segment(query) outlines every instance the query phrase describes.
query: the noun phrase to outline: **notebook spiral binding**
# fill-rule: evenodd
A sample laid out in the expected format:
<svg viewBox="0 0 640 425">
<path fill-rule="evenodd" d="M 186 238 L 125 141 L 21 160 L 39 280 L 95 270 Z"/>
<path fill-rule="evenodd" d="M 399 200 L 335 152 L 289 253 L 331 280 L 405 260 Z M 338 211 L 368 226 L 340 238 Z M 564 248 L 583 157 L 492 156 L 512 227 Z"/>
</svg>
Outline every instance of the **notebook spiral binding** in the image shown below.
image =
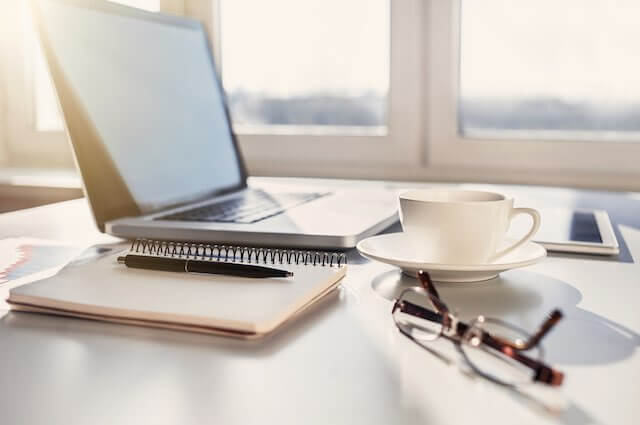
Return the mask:
<svg viewBox="0 0 640 425">
<path fill-rule="evenodd" d="M 338 267 L 347 264 L 347 258 L 344 253 L 317 251 L 308 251 L 288 249 L 264 248 L 255 247 L 181 242 L 157 240 L 138 238 L 133 241 L 129 252 L 138 254 L 174 257 L 189 259 L 234 262 L 280 264 L 295 264 L 321 266 Z"/>
</svg>

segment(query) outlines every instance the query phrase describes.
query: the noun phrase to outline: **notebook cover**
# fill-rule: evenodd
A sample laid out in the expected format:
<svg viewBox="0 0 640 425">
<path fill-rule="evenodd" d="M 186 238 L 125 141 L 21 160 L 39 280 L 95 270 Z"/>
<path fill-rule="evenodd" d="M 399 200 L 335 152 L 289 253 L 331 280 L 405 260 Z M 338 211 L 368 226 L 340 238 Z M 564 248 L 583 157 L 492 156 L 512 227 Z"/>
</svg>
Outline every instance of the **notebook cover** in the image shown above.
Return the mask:
<svg viewBox="0 0 640 425">
<path fill-rule="evenodd" d="M 77 261 L 70 264 L 53 277 L 11 289 L 7 302 L 13 309 L 35 311 L 94 319 L 211 333 L 250 338 L 264 335 L 272 331 L 317 299 L 334 289 L 346 272 L 346 266 L 328 267 L 309 265 L 281 265 L 277 266 L 294 272 L 294 278 L 279 278 L 257 279 L 217 275 L 153 271 L 128 268 L 116 262 L 116 257 L 127 252 L 110 252 L 88 261 Z"/>
<path fill-rule="evenodd" d="M 207 334 L 242 339 L 259 339 L 273 332 L 261 333 L 247 333 L 220 328 L 184 325 L 169 322 L 132 319 L 123 317 L 94 315 L 86 313 L 79 313 L 62 309 L 44 308 L 32 305 L 8 302 L 12 310 L 55 315 L 122 324 L 174 330 Z M 294 320 L 321 299 L 329 297 L 337 293 L 338 284 L 337 283 L 320 294 L 289 317 L 282 323 L 277 326 L 273 331 L 278 329 L 287 323 Z"/>
</svg>

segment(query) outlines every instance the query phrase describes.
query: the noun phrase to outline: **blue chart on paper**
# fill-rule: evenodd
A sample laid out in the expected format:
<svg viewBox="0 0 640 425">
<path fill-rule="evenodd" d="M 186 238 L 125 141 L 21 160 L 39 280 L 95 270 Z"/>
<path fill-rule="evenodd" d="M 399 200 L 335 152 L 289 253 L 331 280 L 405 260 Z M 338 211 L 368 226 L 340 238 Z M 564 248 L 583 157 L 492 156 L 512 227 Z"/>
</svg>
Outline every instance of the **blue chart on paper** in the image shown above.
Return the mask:
<svg viewBox="0 0 640 425">
<path fill-rule="evenodd" d="M 79 252 L 79 247 L 59 245 L 52 245 L 44 243 L 34 242 L 27 239 L 5 239 L 0 242 L 0 284 L 20 278 L 65 264 Z"/>
</svg>

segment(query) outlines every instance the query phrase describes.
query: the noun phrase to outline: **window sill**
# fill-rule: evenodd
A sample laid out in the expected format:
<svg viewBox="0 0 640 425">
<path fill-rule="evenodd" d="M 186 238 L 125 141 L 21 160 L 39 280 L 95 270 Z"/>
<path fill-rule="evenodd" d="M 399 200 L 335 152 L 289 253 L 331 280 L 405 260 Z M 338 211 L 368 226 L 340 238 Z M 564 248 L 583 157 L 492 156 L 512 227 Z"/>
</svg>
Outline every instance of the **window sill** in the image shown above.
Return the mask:
<svg viewBox="0 0 640 425">
<path fill-rule="evenodd" d="M 25 187 L 54 188 L 59 188 L 74 189 L 78 190 L 82 188 L 81 179 L 79 175 L 75 169 L 56 169 L 56 170 L 40 168 L 32 168 L 12 167 L 10 168 L 0 168 L 0 185 L 4 186 Z"/>
<path fill-rule="evenodd" d="M 0 213 L 39 206 L 67 200 L 81 198 L 83 195 L 80 178 L 74 170 L 46 170 L 32 169 L 6 168 L 0 170 Z"/>
</svg>

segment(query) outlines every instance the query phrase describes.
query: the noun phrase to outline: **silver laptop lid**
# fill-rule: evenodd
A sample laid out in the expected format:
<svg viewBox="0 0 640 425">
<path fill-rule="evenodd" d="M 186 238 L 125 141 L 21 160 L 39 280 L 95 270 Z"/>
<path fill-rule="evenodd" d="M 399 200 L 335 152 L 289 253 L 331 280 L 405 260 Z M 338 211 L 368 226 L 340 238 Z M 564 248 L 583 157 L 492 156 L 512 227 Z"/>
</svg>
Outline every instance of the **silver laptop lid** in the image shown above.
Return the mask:
<svg viewBox="0 0 640 425">
<path fill-rule="evenodd" d="M 245 187 L 246 175 L 232 130 L 222 88 L 216 72 L 205 30 L 200 22 L 148 12 L 98 0 L 33 0 L 37 26 L 88 197 L 100 229 L 109 220 L 125 216 L 133 216 L 201 199 Z"/>
</svg>

